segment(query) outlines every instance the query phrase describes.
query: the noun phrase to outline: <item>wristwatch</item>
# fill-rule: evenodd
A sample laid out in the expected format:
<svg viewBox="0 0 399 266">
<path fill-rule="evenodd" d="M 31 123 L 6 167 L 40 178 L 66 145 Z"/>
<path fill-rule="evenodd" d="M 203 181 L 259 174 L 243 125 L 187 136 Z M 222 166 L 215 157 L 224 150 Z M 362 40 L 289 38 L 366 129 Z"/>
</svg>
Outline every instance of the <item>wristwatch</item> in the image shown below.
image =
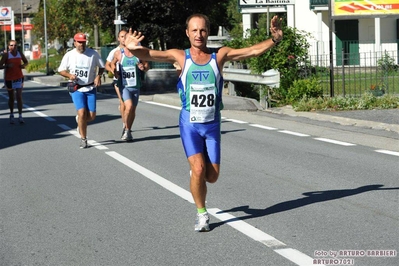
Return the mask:
<svg viewBox="0 0 399 266">
<path fill-rule="evenodd" d="M 272 36 L 272 39 L 273 43 L 277 44 L 282 40 L 275 40 Z"/>
</svg>

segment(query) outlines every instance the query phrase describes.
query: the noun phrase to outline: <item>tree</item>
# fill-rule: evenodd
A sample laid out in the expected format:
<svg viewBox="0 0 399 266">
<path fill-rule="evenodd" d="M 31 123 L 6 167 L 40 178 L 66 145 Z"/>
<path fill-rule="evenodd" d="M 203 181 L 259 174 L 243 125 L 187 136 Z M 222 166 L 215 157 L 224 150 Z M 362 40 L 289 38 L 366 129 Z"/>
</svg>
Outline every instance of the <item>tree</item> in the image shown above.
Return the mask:
<svg viewBox="0 0 399 266">
<path fill-rule="evenodd" d="M 129 23 L 125 26 L 142 31 L 146 38 L 143 44 L 148 45 L 151 41 L 156 48 L 186 48 L 189 44 L 185 35 L 185 22 L 187 17 L 195 13 L 202 13 L 209 16 L 211 23 L 211 34 L 216 34 L 219 26 L 229 26 L 226 10 L 227 3 L 232 0 L 213 1 L 211 0 L 191 0 L 187 1 L 181 0 L 172 1 L 150 0 L 143 1 L 141 0 L 118 0 L 118 14 Z M 97 0 L 97 12 L 101 18 L 99 25 L 104 28 L 109 28 L 114 29 L 114 25 L 110 23 L 115 17 L 114 0 Z M 112 5 L 112 10 L 108 7 Z M 157 46 L 160 42 L 160 47 Z"/>
<path fill-rule="evenodd" d="M 140 0 L 119 0 L 117 9 L 122 19 L 127 20 L 128 24 L 124 27 L 136 29 L 142 31 L 146 38 L 143 44 L 147 46 L 150 41 L 154 44 L 155 48 L 186 48 L 189 44 L 185 32 L 185 22 L 187 17 L 195 13 L 202 13 L 209 16 L 211 23 L 211 35 L 216 35 L 219 26 L 223 26 L 228 29 L 232 27 L 230 21 L 230 17 L 227 13 L 227 6 L 232 0 L 223 0 L 219 1 L 207 0 L 178 0 L 174 1 L 148 0 L 144 1 Z M 82 31 L 92 34 L 94 25 L 99 25 L 100 41 L 103 44 L 116 41 L 114 20 L 115 18 L 115 0 L 46 0 L 48 39 L 53 40 L 57 38 L 65 45 L 68 40 L 78 31 Z M 35 25 L 35 33 L 40 38 L 44 37 L 43 9 L 41 4 L 41 8 L 35 17 L 33 22 Z M 89 45 L 93 45 L 93 38 L 89 38 Z"/>
<path fill-rule="evenodd" d="M 48 40 L 53 40 L 58 39 L 66 48 L 66 44 L 78 31 L 89 33 L 92 37 L 94 25 L 100 22 L 96 10 L 96 0 L 46 0 L 46 8 L 47 34 Z M 32 20 L 35 25 L 34 32 L 39 39 L 44 40 L 44 13 L 43 0 L 42 1 L 39 11 Z M 93 45 L 94 38 L 89 38 L 89 45 Z"/>
</svg>

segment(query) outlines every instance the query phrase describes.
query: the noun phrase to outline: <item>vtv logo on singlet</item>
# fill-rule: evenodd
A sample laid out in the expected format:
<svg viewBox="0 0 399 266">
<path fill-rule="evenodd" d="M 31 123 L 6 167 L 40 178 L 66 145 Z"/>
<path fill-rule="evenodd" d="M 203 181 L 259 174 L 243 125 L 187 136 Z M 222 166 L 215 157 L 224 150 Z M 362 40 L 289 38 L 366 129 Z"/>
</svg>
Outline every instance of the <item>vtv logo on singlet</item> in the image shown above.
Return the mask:
<svg viewBox="0 0 399 266">
<path fill-rule="evenodd" d="M 208 80 L 209 76 L 210 75 L 208 70 L 193 70 L 191 74 L 195 81 L 200 81 L 200 82 Z"/>
</svg>

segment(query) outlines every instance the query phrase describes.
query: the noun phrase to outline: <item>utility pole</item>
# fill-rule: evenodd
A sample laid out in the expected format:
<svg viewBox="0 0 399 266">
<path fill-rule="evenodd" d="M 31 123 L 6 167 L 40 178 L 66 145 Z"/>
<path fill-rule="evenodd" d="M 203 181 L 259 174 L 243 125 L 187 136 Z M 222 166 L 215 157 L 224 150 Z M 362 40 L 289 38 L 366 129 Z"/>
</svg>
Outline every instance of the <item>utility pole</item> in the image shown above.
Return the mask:
<svg viewBox="0 0 399 266">
<path fill-rule="evenodd" d="M 49 66 L 48 49 L 47 31 L 47 27 L 46 10 L 46 0 L 43 0 L 44 18 L 44 28 L 45 40 L 45 44 L 46 62 L 46 75 L 49 75 Z"/>
<path fill-rule="evenodd" d="M 24 9 L 23 8 L 23 4 L 22 0 L 20 1 L 21 3 L 21 25 L 22 41 L 22 52 L 23 54 L 25 49 L 24 42 L 25 37 L 24 34 L 23 18 L 23 13 Z"/>
</svg>

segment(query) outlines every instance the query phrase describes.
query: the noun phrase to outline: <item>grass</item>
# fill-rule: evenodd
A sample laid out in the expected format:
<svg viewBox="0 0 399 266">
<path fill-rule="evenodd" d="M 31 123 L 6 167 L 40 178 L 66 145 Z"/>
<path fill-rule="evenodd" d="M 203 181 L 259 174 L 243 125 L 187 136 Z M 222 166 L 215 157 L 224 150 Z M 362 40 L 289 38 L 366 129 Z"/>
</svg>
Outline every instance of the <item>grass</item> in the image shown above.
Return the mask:
<svg viewBox="0 0 399 266">
<path fill-rule="evenodd" d="M 62 54 L 58 54 L 56 50 L 54 49 L 49 49 L 48 52 L 49 54 L 48 59 L 49 71 L 54 73 L 57 72 L 58 67 L 60 64 L 63 56 Z M 26 69 L 29 72 L 39 72 L 46 73 L 47 69 L 46 66 L 46 58 L 44 57 L 39 58 L 41 59 L 31 60 L 30 60 L 28 65 Z"/>
</svg>

